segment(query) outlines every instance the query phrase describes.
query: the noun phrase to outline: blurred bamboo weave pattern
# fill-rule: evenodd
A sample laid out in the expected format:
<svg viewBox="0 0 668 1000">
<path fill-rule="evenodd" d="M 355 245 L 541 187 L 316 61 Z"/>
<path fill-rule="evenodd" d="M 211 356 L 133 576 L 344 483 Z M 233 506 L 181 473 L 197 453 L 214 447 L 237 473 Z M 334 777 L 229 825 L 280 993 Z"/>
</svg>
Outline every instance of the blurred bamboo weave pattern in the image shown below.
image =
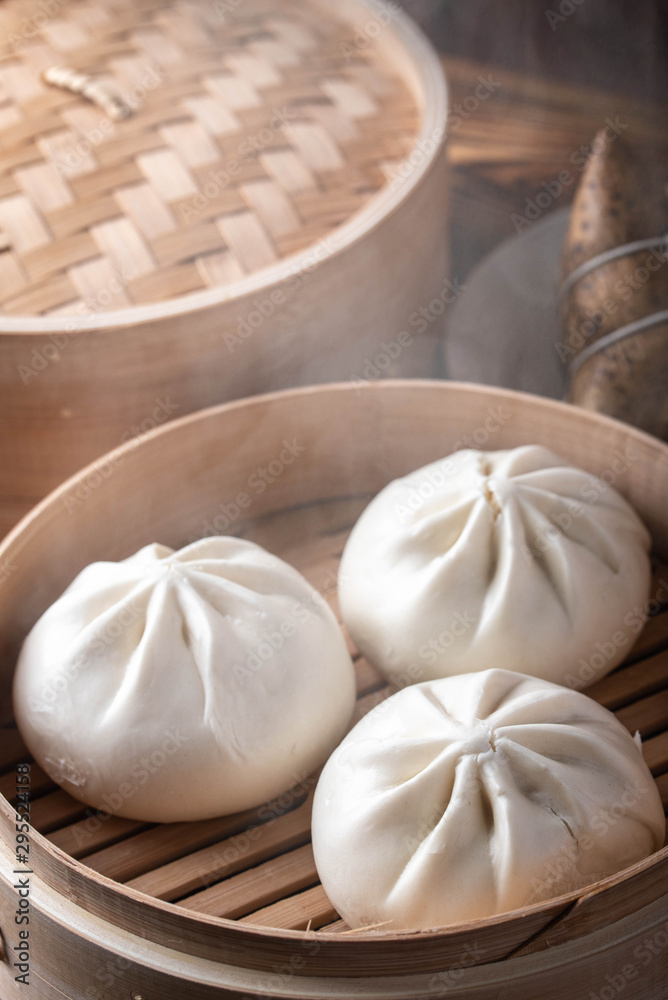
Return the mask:
<svg viewBox="0 0 668 1000">
<path fill-rule="evenodd" d="M 383 188 L 414 145 L 421 114 L 405 84 L 385 59 L 371 32 L 365 37 L 314 0 L 246 0 L 240 4 L 195 0 L 173 3 L 162 0 L 70 0 L 50 16 L 34 0 L 8 0 L 0 5 L 0 264 L 0 313 L 15 315 L 70 315 L 118 309 L 227 284 L 320 241 Z M 127 120 L 114 121 L 84 96 L 48 86 L 41 76 L 55 66 L 64 66 L 119 94 L 133 112 Z"/>
</svg>

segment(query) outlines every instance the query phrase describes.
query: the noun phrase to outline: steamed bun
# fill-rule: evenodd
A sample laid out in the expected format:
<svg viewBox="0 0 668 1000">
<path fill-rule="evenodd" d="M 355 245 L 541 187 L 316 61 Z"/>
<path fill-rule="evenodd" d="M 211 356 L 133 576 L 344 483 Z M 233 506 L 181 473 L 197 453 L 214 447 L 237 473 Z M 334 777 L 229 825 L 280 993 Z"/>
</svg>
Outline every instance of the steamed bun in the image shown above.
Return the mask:
<svg viewBox="0 0 668 1000">
<path fill-rule="evenodd" d="M 630 631 L 622 632 L 625 618 L 647 600 L 650 586 L 649 533 L 627 501 L 608 482 L 567 464 L 542 446 L 528 446 L 500 452 L 461 451 L 388 484 L 370 503 L 355 526 L 344 550 L 339 577 L 340 604 L 345 625 L 360 651 L 391 680 L 402 684 L 495 667 L 527 673 L 577 688 L 593 682 L 613 669 L 629 653 Z"/>
<path fill-rule="evenodd" d="M 251 542 L 231 537 L 214 537 L 175 551 L 159 544 L 148 545 L 127 560 L 89 564 L 34 626 L 21 651 L 14 682 L 14 713 L 25 743 L 47 774 L 73 796 L 91 806 L 137 820 L 163 822 L 202 819 L 254 807 L 281 793 L 321 764 L 342 737 L 355 705 L 354 669 L 336 619 L 323 599 L 295 569 Z"/>
<path fill-rule="evenodd" d="M 665 822 L 660 795 L 635 741 L 611 713 L 583 694 L 545 681 L 502 670 L 490 670 L 409 686 L 374 709 L 356 725 L 326 763 L 316 788 L 312 825 L 314 855 L 319 875 L 331 901 L 351 927 L 387 923 L 388 930 L 429 928 L 498 914 L 584 887 L 639 861 L 663 846 Z"/>
</svg>

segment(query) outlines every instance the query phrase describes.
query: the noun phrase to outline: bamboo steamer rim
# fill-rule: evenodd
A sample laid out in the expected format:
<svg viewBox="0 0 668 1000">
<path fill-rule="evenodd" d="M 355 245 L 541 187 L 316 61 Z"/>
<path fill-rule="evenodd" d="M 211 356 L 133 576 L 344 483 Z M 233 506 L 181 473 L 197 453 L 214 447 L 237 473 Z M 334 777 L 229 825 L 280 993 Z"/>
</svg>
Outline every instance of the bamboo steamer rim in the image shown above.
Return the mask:
<svg viewBox="0 0 668 1000">
<path fill-rule="evenodd" d="M 655 436 L 621 420 L 599 412 L 583 408 L 574 403 L 536 395 L 528 392 L 480 383 L 430 378 L 391 378 L 362 384 L 347 382 L 336 382 L 282 389 L 241 398 L 204 408 L 166 422 L 115 448 L 96 459 L 71 476 L 37 503 L 0 541 L 0 560 L 5 554 L 5 550 L 18 539 L 27 526 L 49 507 L 53 500 L 63 496 L 101 467 L 154 441 L 192 425 L 212 419 L 220 414 L 261 407 L 276 402 L 343 392 L 354 395 L 358 393 L 379 393 L 444 389 L 463 396 L 478 395 L 493 401 L 513 400 L 531 406 L 544 415 L 554 412 L 563 416 L 577 414 L 578 421 L 614 435 L 619 433 L 643 446 L 648 455 L 668 463 L 668 444 Z M 668 523 L 665 528 L 665 544 L 659 550 L 668 559 Z"/>
<path fill-rule="evenodd" d="M 361 930 L 349 935 L 324 931 L 312 932 L 264 927 L 188 910 L 137 891 L 94 871 L 51 844 L 46 837 L 31 829 L 31 837 L 48 861 L 46 873 L 36 873 L 55 889 L 61 883 L 75 889 L 75 897 L 80 907 L 90 903 L 93 896 L 87 895 L 87 882 L 101 890 L 104 900 L 112 905 L 103 915 L 113 922 L 113 903 L 119 896 L 136 909 L 137 917 L 149 910 L 165 919 L 159 930 L 169 925 L 178 941 L 171 946 L 188 953 L 198 928 L 216 932 L 215 940 L 224 947 L 242 945 L 243 961 L 236 955 L 225 960 L 252 969 L 255 955 L 261 956 L 261 945 L 271 948 L 281 942 L 317 941 L 334 963 L 346 955 L 361 957 L 372 953 L 393 954 L 395 947 L 405 942 L 418 959 L 413 972 L 424 959 L 422 945 L 445 943 L 451 938 L 475 935 L 576 903 L 580 899 L 623 883 L 631 889 L 635 880 L 659 864 L 668 862 L 668 846 L 619 873 L 581 889 L 496 916 L 421 931 Z M 152 430 L 139 439 L 118 448 L 94 462 L 50 494 L 25 516 L 0 544 L 0 561 L 16 557 L 15 547 L 20 552 L 23 536 L 33 523 L 43 520 L 53 505 L 113 459 L 137 452 L 135 462 L 141 462 L 141 453 L 166 436 L 191 429 L 240 410 L 261 410 L 272 404 L 290 406 L 293 400 L 353 397 L 361 393 L 371 398 L 380 394 L 389 399 L 422 392 L 446 393 L 463 400 L 477 395 L 490 404 L 507 402 L 530 408 L 544 419 L 554 415 L 569 423 L 586 425 L 621 444 L 620 435 L 641 448 L 647 461 L 659 462 L 668 470 L 668 446 L 652 436 L 612 418 L 565 403 L 537 397 L 527 393 L 471 384 L 416 379 L 412 380 L 389 380 L 360 386 L 342 383 L 279 391 L 211 407 Z M 14 807 L 0 795 L 0 817 L 13 829 Z M 147 940 L 161 945 L 160 935 L 147 920 L 143 928 Z M 663 551 L 667 552 L 668 524 L 663 528 Z"/>
<path fill-rule="evenodd" d="M 421 114 L 421 127 L 413 148 L 421 151 L 421 157 L 394 191 L 388 183 L 369 198 L 365 205 L 327 235 L 326 239 L 333 248 L 327 252 L 325 260 L 332 260 L 353 247 L 375 230 L 416 190 L 444 149 L 448 112 L 448 88 L 438 55 L 424 34 L 411 18 L 388 0 L 337 0 L 334 17 L 357 24 L 362 17 L 385 12 L 390 19 L 377 41 L 384 51 L 404 61 L 402 73 Z M 187 315 L 245 296 L 253 295 L 282 282 L 297 274 L 311 270 L 319 262 L 313 257 L 318 242 L 231 283 L 203 291 L 196 291 L 158 302 L 95 313 L 89 316 L 48 316 L 0 315 L 0 335 L 42 335 L 66 331 L 75 336 L 88 332 L 104 333 L 167 318 Z M 310 0 L 331 16 L 333 7 L 325 0 Z M 431 144 L 431 149 L 424 153 L 425 143 Z"/>
</svg>

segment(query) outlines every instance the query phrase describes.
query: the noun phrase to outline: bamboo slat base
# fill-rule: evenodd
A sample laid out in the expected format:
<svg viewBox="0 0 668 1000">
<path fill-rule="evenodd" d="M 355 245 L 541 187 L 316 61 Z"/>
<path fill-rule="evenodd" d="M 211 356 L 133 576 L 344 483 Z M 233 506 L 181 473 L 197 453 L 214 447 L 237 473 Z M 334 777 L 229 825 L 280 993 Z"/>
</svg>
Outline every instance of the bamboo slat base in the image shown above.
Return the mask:
<svg viewBox="0 0 668 1000">
<path fill-rule="evenodd" d="M 317 776 L 307 776 L 289 795 L 287 805 L 277 804 L 237 816 L 192 823 L 152 826 L 97 813 L 56 788 L 36 765 L 32 767 L 33 825 L 53 843 L 99 873 L 149 895 L 194 911 L 279 928 L 317 931 L 334 923 L 338 932 L 348 929 L 333 909 L 319 884 L 310 847 L 310 809 Z M 660 782 L 664 805 L 668 813 L 668 634 L 647 650 L 644 632 L 626 662 L 586 692 L 617 715 L 632 734 L 639 730 L 648 763 Z M 338 614 L 336 593 L 332 583 L 349 530 L 367 502 L 366 498 L 319 504 L 306 511 L 302 508 L 269 516 L 239 532 L 286 558 L 321 591 Z M 397 690 L 355 651 L 358 703 L 355 720 Z M 14 730 L 3 758 L 1 788 L 12 788 L 14 761 L 30 759 Z M 647 632 L 668 632 L 668 610 L 664 610 L 652 619 Z M 661 581 L 668 581 L 668 563 L 658 563 L 652 592 L 661 591 Z M 562 921 L 550 925 L 550 941 L 570 909 L 566 906 Z M 243 834 L 250 824 L 256 824 L 252 839 Z M 308 533 L 302 530 L 307 519 Z"/>
</svg>

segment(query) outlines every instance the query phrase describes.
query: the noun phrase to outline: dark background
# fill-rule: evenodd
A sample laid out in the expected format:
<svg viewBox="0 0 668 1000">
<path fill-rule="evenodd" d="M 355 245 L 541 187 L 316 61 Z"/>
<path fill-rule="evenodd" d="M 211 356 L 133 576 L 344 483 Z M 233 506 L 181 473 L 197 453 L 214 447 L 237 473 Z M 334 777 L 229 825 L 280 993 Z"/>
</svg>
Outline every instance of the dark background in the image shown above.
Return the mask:
<svg viewBox="0 0 668 1000">
<path fill-rule="evenodd" d="M 450 137 L 451 189 L 449 232 L 453 273 L 463 280 L 474 266 L 498 244 L 518 233 L 516 219 L 525 214 L 530 201 L 565 170 L 573 172 L 573 155 L 590 147 L 598 130 L 609 120 L 626 122 L 625 141 L 631 145 L 634 157 L 647 169 L 652 200 L 657 204 L 657 232 L 668 223 L 666 173 L 668 166 L 668 0 L 400 0 L 405 11 L 420 25 L 443 56 L 452 108 L 475 91 L 476 82 L 490 69 L 502 86 L 465 121 L 449 122 Z M 569 184 L 554 199 L 551 210 L 567 206 L 575 195 L 576 183 Z"/>
<path fill-rule="evenodd" d="M 618 91 L 629 96 L 666 103 L 668 99 L 668 0 L 401 0 L 405 9 L 421 25 L 440 51 L 507 67 L 535 76 L 546 76 L 567 82 Z"/>
</svg>

